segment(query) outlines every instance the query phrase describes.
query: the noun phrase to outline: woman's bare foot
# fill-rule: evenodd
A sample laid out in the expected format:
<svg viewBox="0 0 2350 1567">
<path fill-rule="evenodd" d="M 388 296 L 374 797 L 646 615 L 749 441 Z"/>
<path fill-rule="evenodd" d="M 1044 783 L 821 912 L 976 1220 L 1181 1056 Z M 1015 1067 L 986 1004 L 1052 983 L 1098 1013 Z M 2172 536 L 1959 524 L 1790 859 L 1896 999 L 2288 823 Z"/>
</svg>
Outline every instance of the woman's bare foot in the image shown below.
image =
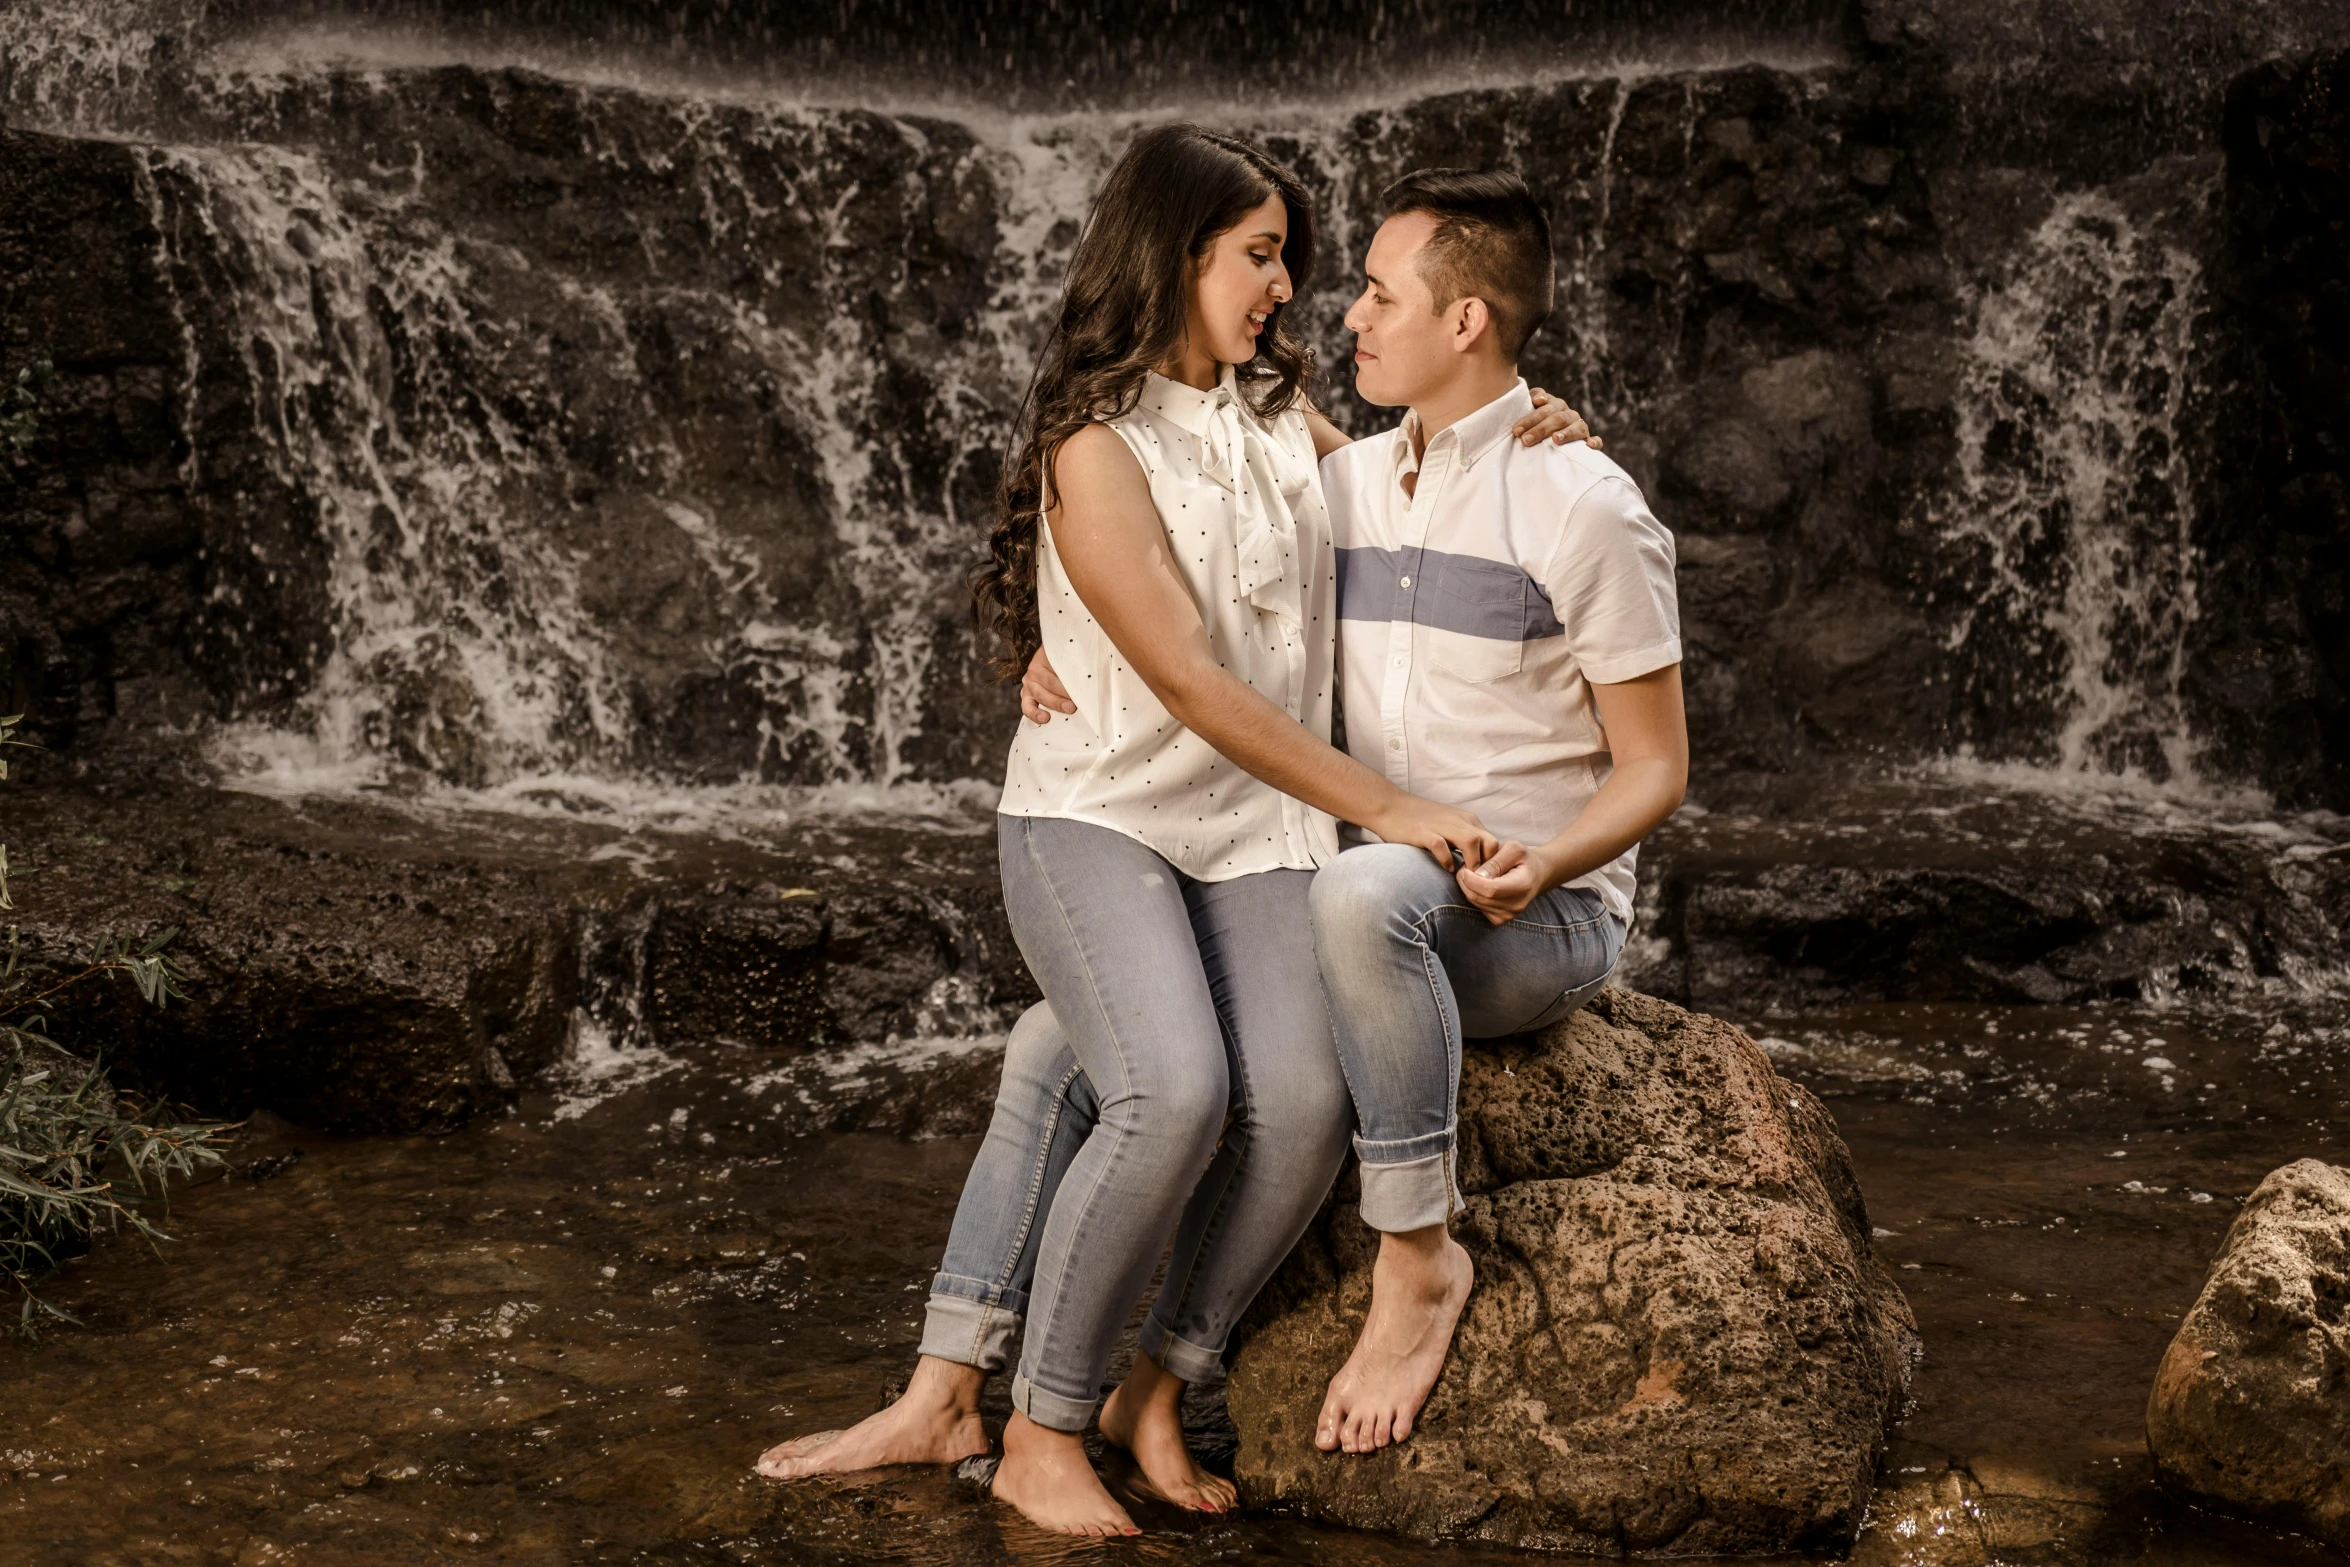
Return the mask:
<svg viewBox="0 0 2350 1567">
<path fill-rule="evenodd" d="M 1316 1445 L 1324 1451 L 1366 1452 L 1406 1439 L 1443 1366 L 1456 1324 L 1475 1280 L 1471 1258 L 1441 1224 L 1415 1231 L 1385 1234 L 1374 1266 L 1372 1299 L 1366 1323 L 1347 1362 L 1330 1384 L 1317 1425 Z"/>
<path fill-rule="evenodd" d="M 772 1479 L 793 1479 L 904 1464 L 951 1464 L 989 1449 L 977 1406 L 985 1375 L 978 1368 L 924 1356 L 904 1392 L 894 1403 L 847 1430 L 817 1433 L 781 1443 L 760 1455 L 755 1472 Z"/>
<path fill-rule="evenodd" d="M 1016 1412 L 1004 1430 L 1004 1454 L 993 1480 L 992 1493 L 1042 1528 L 1063 1533 L 1088 1536 L 1133 1535 L 1141 1533 L 1128 1514 L 1113 1500 L 1092 1467 L 1078 1436 L 1043 1427 Z"/>
<path fill-rule="evenodd" d="M 1104 1439 L 1130 1453 L 1153 1494 L 1177 1507 L 1218 1514 L 1234 1508 L 1238 1495 L 1231 1483 L 1200 1469 L 1189 1452 L 1182 1430 L 1180 1406 L 1186 1383 L 1166 1371 L 1147 1356 L 1137 1356 L 1132 1373 L 1102 1405 L 1098 1424 Z"/>
</svg>

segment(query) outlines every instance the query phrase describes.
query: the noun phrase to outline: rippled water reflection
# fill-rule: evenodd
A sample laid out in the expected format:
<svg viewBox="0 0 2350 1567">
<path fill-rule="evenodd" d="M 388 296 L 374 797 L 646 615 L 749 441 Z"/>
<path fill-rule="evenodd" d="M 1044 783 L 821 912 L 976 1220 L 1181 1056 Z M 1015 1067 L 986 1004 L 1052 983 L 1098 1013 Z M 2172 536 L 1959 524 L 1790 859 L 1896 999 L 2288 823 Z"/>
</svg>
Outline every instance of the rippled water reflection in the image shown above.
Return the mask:
<svg viewBox="0 0 2350 1567">
<path fill-rule="evenodd" d="M 1145 1508 L 1146 1538 L 1121 1546 L 1051 1540 L 941 1474 L 890 1472 L 863 1484 L 775 1486 L 749 1475 L 751 1457 L 781 1434 L 851 1419 L 874 1406 L 909 1365 L 920 1305 L 974 1138 L 916 1141 L 824 1130 L 823 1073 L 778 1077 L 774 1058 L 734 1050 L 682 1052 L 679 1066 L 562 1120 L 551 1090 L 506 1121 L 443 1139 L 326 1140 L 265 1123 L 238 1150 L 244 1166 L 302 1151 L 276 1175 L 216 1182 L 180 1204 L 169 1263 L 107 1244 L 56 1289 L 87 1324 L 0 1357 L 0 1559 L 10 1563 L 503 1561 L 1042 1562 L 1095 1559 L 1422 1562 L 1484 1559 L 1260 1516 L 1208 1523 Z M 2327 1016 L 1912 1006 L 1751 1021 L 1783 1068 L 1827 1095 L 1852 1145 L 1882 1246 L 1917 1308 L 1928 1349 L 1913 1411 L 1890 1452 L 1863 1561 L 2213 1564 L 2300 1557 L 2297 1546 L 2169 1507 L 2151 1488 L 2139 1422 L 2149 1377 L 2241 1195 L 2289 1157 L 2344 1159 L 2344 1029 Z"/>
</svg>

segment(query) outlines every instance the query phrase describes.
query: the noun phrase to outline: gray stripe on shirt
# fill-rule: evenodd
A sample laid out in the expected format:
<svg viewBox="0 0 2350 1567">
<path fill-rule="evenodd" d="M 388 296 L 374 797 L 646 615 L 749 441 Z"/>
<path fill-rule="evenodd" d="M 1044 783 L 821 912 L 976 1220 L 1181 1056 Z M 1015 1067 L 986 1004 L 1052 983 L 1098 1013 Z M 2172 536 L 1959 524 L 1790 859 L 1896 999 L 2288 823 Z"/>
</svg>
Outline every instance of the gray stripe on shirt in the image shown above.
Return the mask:
<svg viewBox="0 0 2350 1567">
<path fill-rule="evenodd" d="M 1360 546 L 1336 550 L 1340 619 L 1370 622 L 1412 621 L 1432 628 L 1489 639 L 1520 642 L 1565 634 L 1543 586 L 1514 563 L 1427 549 L 1392 550 Z"/>
</svg>

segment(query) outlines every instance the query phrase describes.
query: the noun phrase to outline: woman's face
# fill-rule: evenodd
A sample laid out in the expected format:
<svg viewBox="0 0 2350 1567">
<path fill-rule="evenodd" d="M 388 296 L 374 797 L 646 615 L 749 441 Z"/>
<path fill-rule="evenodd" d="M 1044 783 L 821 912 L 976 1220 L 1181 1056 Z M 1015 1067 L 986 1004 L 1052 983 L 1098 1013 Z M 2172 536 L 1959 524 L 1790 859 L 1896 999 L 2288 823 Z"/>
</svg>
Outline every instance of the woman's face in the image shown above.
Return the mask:
<svg viewBox="0 0 2350 1567">
<path fill-rule="evenodd" d="M 1277 193 L 1213 241 L 1207 255 L 1197 264 L 1187 296 L 1190 343 L 1205 350 L 1220 364 L 1241 364 L 1256 358 L 1261 333 L 1274 307 L 1292 298 L 1292 285 L 1281 255 L 1287 236 L 1287 210 Z"/>
</svg>

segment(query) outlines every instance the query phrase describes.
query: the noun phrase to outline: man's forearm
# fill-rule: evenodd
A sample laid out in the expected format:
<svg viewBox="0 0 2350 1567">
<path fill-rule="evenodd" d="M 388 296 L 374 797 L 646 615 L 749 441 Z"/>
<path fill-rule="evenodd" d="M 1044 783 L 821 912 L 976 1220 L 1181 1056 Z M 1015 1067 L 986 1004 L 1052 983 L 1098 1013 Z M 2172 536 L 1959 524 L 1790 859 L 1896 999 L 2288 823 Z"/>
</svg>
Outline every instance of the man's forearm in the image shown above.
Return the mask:
<svg viewBox="0 0 2350 1567">
<path fill-rule="evenodd" d="M 1534 851 L 1543 868 L 1540 891 L 1550 890 L 1606 865 L 1645 838 L 1677 809 L 1685 791 L 1686 771 L 1661 756 L 1621 761 L 1572 824 Z"/>
</svg>

